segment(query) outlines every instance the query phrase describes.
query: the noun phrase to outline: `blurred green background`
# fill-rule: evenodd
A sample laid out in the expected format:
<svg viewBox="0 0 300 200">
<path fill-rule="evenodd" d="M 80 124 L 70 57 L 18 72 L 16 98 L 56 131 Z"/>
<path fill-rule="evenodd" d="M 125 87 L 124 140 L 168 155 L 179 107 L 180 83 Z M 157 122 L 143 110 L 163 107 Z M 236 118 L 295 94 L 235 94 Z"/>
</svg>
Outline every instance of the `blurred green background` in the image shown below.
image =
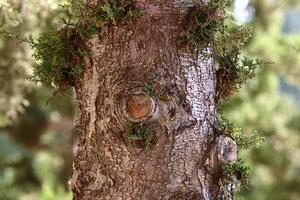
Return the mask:
<svg viewBox="0 0 300 200">
<path fill-rule="evenodd" d="M 260 147 L 241 152 L 241 155 L 252 168 L 252 172 L 249 184 L 246 188 L 242 188 L 239 195 L 241 199 L 252 200 L 300 200 L 300 68 L 300 0 L 236 0 L 233 5 L 233 15 L 237 23 L 253 26 L 253 37 L 246 46 L 244 54 L 251 57 L 258 57 L 273 63 L 258 71 L 256 78 L 252 80 L 238 93 L 227 102 L 222 103 L 221 110 L 224 116 L 250 133 L 256 131 L 266 139 Z M 0 200 L 69 200 L 73 197 L 68 189 L 68 180 L 71 174 L 73 149 L 78 133 L 73 127 L 73 119 L 75 107 L 71 95 L 53 95 L 53 90 L 40 84 L 32 84 L 26 78 L 32 71 L 32 67 L 35 63 L 31 56 L 32 52 L 29 46 L 3 34 L 0 37 Z M 30 34 L 34 37 L 46 30 L 49 24 L 57 23 L 62 13 L 58 0 L 0 0 L 0 32 L 8 31 L 14 36 L 21 32 L 24 37 Z"/>
</svg>

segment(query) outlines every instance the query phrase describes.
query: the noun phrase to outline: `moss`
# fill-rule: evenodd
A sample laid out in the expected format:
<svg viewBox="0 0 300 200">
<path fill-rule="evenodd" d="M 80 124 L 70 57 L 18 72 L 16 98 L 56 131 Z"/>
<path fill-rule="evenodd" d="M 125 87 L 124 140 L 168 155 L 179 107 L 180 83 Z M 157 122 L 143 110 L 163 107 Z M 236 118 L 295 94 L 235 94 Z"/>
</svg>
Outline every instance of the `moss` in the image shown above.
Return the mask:
<svg viewBox="0 0 300 200">
<path fill-rule="evenodd" d="M 254 146 L 257 147 L 261 144 L 260 143 L 264 140 L 264 138 L 258 135 L 257 132 L 250 134 L 245 133 L 242 128 L 240 128 L 235 125 L 227 120 L 223 118 L 221 118 L 220 120 L 219 118 L 218 130 L 218 134 L 226 136 L 232 138 L 236 143 L 238 148 L 238 152 L 242 149 L 248 149 Z M 247 185 L 250 174 L 250 168 L 243 160 L 239 158 L 235 163 L 231 164 L 222 163 L 220 167 L 220 172 L 222 180 L 223 181 L 225 185 L 236 184 L 236 180 L 238 180 L 243 186 Z"/>
<path fill-rule="evenodd" d="M 236 91 L 241 88 L 246 81 L 254 77 L 256 68 L 266 64 L 265 62 L 259 59 L 253 59 L 241 56 L 241 51 L 243 47 L 247 42 L 251 36 L 251 29 L 244 26 L 240 26 L 235 24 L 228 13 L 228 8 L 231 4 L 233 0 L 215 0 L 208 3 L 201 1 L 193 8 L 188 18 L 189 24 L 182 36 L 180 45 L 182 45 L 197 49 L 201 51 L 208 47 L 212 49 L 213 56 L 216 62 L 217 80 L 216 102 L 222 100 L 226 100 Z M 242 129 L 224 119 L 220 119 L 218 125 L 218 132 L 233 139 L 237 143 L 238 149 L 247 149 L 253 146 L 258 146 L 262 139 L 257 133 L 249 134 L 245 134 Z M 232 164 L 222 164 L 221 169 L 221 173 L 227 185 L 231 182 L 234 182 L 234 177 L 238 178 L 242 183 L 246 183 L 249 175 L 249 168 L 240 158 L 238 161 Z M 208 51 L 203 51 L 205 56 L 211 56 L 204 53 Z"/>
<path fill-rule="evenodd" d="M 73 84 L 75 77 L 82 72 L 85 60 L 88 60 L 89 53 L 84 44 L 83 38 L 82 38 L 72 29 L 65 29 L 59 30 L 55 27 L 51 27 L 51 28 L 47 33 L 43 33 L 36 41 L 31 40 L 32 47 L 34 48 L 34 52 L 33 57 L 40 63 L 34 67 L 34 73 L 30 80 L 36 81 L 40 81 L 46 84 L 54 86 L 61 89 L 65 89 Z"/>
<path fill-rule="evenodd" d="M 259 59 L 253 59 L 241 56 L 241 50 L 251 36 L 251 29 L 244 26 L 236 25 L 231 19 L 227 9 L 231 4 L 231 0 L 217 0 L 206 3 L 200 3 L 194 7 L 189 18 L 190 23 L 186 32 L 183 33 L 181 44 L 188 45 L 201 50 L 209 46 L 212 48 L 217 67 L 217 92 L 216 101 L 230 97 L 234 91 L 238 90 L 247 80 L 254 77 L 256 68 L 265 64 L 266 63 Z"/>
<path fill-rule="evenodd" d="M 170 100 L 170 96 L 166 93 L 168 92 L 161 91 L 157 94 L 157 98 L 161 101 L 166 102 Z"/>
<path fill-rule="evenodd" d="M 183 35 L 181 42 L 187 44 L 194 46 L 200 49 L 206 47 L 209 43 L 214 42 L 216 33 L 224 31 L 224 22 L 223 24 L 224 19 L 222 11 L 225 12 L 223 7 L 227 3 L 222 1 L 217 1 L 210 1 L 208 4 L 200 3 L 194 7 L 190 14 L 190 16 L 188 20 L 192 22 L 187 29 L 187 30 Z"/>
<path fill-rule="evenodd" d="M 238 159 L 236 162 L 231 164 L 225 163 L 222 164 L 219 169 L 221 179 L 220 186 L 220 192 L 218 200 L 219 199 L 232 199 L 235 197 L 235 193 L 240 190 L 240 186 L 247 187 L 249 183 L 249 179 L 251 170 L 249 166 L 241 159 Z"/>
<path fill-rule="evenodd" d="M 144 93 L 147 97 L 151 97 L 153 93 L 151 84 L 147 83 L 145 83 L 142 89 Z"/>
<path fill-rule="evenodd" d="M 163 88 L 162 89 L 160 85 L 152 86 L 151 84 L 147 83 L 145 83 L 142 89 L 145 95 L 149 97 L 153 97 L 156 98 L 161 101 L 166 102 L 170 100 L 170 96 L 169 96 L 168 92 L 166 92 Z"/>
<path fill-rule="evenodd" d="M 234 177 L 243 184 L 246 185 L 247 185 L 249 181 L 250 171 L 250 167 L 247 165 L 245 163 L 242 159 L 238 159 L 235 163 L 231 164 L 222 164 L 221 167 L 221 173 L 226 182 L 231 182 L 235 181 L 233 177 Z"/>
<path fill-rule="evenodd" d="M 139 12 L 135 11 L 131 0 L 123 0 L 119 1 L 113 0 L 100 1 L 95 5 L 86 4 L 83 0 L 70 0 L 63 6 L 66 12 L 66 18 L 63 19 L 64 24 L 62 28 L 55 25 L 51 26 L 48 31 L 42 33 L 38 39 L 34 40 L 31 38 L 27 40 L 31 45 L 34 51 L 33 57 L 39 62 L 34 68 L 34 73 L 30 80 L 36 81 L 40 81 L 45 84 L 54 86 L 60 90 L 65 90 L 74 84 L 76 77 L 80 76 L 84 69 L 84 67 L 90 59 L 90 50 L 86 47 L 85 42 L 96 34 L 101 34 L 101 30 L 103 26 L 111 26 L 125 22 L 130 18 L 141 14 Z"/>
<path fill-rule="evenodd" d="M 260 144 L 264 139 L 264 137 L 258 135 L 258 133 L 256 132 L 249 134 L 245 133 L 243 129 L 239 127 L 238 127 L 234 124 L 223 118 L 219 120 L 219 128 L 218 132 L 221 134 L 231 138 L 235 141 L 237 145 L 239 150 L 242 149 L 248 149 L 252 147 L 258 147 Z"/>
<path fill-rule="evenodd" d="M 255 77 L 255 71 L 257 67 L 262 65 L 265 64 L 262 60 L 258 59 L 253 60 L 246 57 L 240 59 L 237 53 L 234 55 L 229 55 L 222 58 L 219 62 L 219 64 L 223 67 L 220 67 L 217 71 L 217 89 L 216 100 L 223 99 L 227 99 L 233 95 L 234 91 L 236 91 L 242 87 L 248 79 L 251 79 Z"/>
<path fill-rule="evenodd" d="M 146 150 L 148 150 L 155 144 L 156 140 L 155 132 L 150 127 L 150 125 L 149 125 L 142 122 L 138 123 L 131 123 L 128 128 L 128 140 L 130 144 L 136 147 L 143 148 Z"/>
</svg>

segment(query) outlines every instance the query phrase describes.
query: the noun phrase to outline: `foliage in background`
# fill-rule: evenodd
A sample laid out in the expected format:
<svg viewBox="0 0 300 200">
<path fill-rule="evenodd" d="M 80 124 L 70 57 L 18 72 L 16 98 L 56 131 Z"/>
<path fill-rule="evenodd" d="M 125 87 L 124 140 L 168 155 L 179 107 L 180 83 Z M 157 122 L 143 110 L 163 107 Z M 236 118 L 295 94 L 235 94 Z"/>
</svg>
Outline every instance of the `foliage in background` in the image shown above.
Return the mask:
<svg viewBox="0 0 300 200">
<path fill-rule="evenodd" d="M 29 104 L 23 97 L 24 91 L 28 89 L 24 87 L 26 83 L 24 74 L 26 74 L 29 68 L 28 61 L 31 55 L 26 52 L 25 51 L 24 45 L 18 44 L 10 38 L 3 36 L 9 31 L 13 32 L 20 31 L 21 23 L 21 16 L 19 12 L 17 12 L 17 7 L 12 7 L 8 0 L 2 0 L 0 3 L 0 70 L 0 127 L 12 122 L 17 117 L 17 113 L 23 111 L 23 105 Z"/>
<path fill-rule="evenodd" d="M 220 104 L 223 100 L 227 100 L 246 83 L 246 81 L 255 77 L 255 70 L 259 67 L 261 67 L 266 63 L 260 59 L 255 59 L 241 55 L 242 49 L 251 37 L 251 30 L 245 26 L 236 24 L 231 15 L 228 9 L 232 2 L 231 0 L 216 0 L 205 2 L 200 1 L 198 5 L 192 10 L 190 22 L 182 37 L 181 43 L 196 48 L 206 56 L 211 53 L 215 61 L 216 65 L 217 80 L 216 85 L 216 102 Z M 240 159 L 232 164 L 226 164 L 220 166 L 221 182 L 223 186 L 221 190 L 223 194 L 220 195 L 230 196 L 227 188 L 231 185 L 236 185 L 248 183 L 249 171 L 249 167 Z M 239 155 L 240 149 L 247 149 L 252 146 L 258 146 L 259 142 L 262 138 L 256 134 L 246 135 L 240 128 L 226 120 L 218 119 L 218 134 L 231 137 L 237 144 Z"/>
<path fill-rule="evenodd" d="M 299 158 L 300 152 L 299 97 L 296 106 L 282 86 L 283 82 L 299 88 L 300 66 L 299 56 L 300 34 L 286 35 L 282 33 L 283 13 L 285 9 L 295 8 L 299 0 L 280 0 L 276 1 L 262 0 L 251 0 L 251 4 L 255 9 L 253 36 L 246 45 L 247 49 L 244 54 L 251 57 L 262 57 L 274 63 L 258 71 L 257 77 L 250 81 L 243 89 L 228 102 L 223 102 L 222 111 L 228 119 L 243 128 L 243 133 L 254 133 L 256 129 L 259 135 L 265 136 L 265 140 L 259 149 L 254 149 L 246 152 L 240 149 L 241 156 L 252 168 L 248 189 L 242 189 L 240 196 L 246 200 L 298 200 L 300 196 L 299 188 L 300 182 L 300 163 Z M 46 106 L 45 103 L 53 91 L 40 85 L 34 88 L 25 78 L 32 70 L 31 52 L 28 45 L 21 44 L 12 39 L 1 35 L 0 40 L 0 171 L 0 200 L 13 200 L 17 199 L 32 200 L 54 200 L 58 199 L 71 200 L 71 195 L 67 188 L 67 183 L 71 168 L 73 134 L 72 133 L 72 118 L 74 109 L 69 96 L 55 97 Z M 53 0 L 44 1 L 36 0 L 19 1 L 15 0 L 0 0 L 0 33 L 4 30 L 18 30 L 26 34 L 33 34 L 34 38 L 51 24 L 60 24 L 61 22 L 52 19 L 62 15 L 61 9 L 56 6 L 57 2 Z M 239 165 L 224 169 L 229 174 L 233 171 L 239 171 Z M 25 1 L 23 5 L 18 4 Z"/>
<path fill-rule="evenodd" d="M 36 88 L 26 78 L 32 71 L 32 67 L 34 63 L 31 56 L 32 52 L 29 45 L 20 42 L 16 40 L 20 33 L 25 35 L 32 34 L 34 37 L 40 33 L 50 24 L 54 23 L 53 16 L 59 16 L 62 12 L 58 9 L 56 0 L 41 1 L 37 0 L 24 1 L 12 0 L 0 0 L 0 118 L 0 200 L 42 200 L 71 199 L 71 194 L 67 189 L 67 181 L 70 171 L 70 165 L 72 157 L 72 143 L 71 145 L 73 108 L 69 97 L 57 97 L 47 107 L 46 102 L 53 92 L 39 84 Z"/>
<path fill-rule="evenodd" d="M 241 189 L 240 198 L 250 200 L 296 200 L 300 198 L 300 193 L 298 187 L 300 183 L 300 162 L 298 158 L 300 151 L 300 126 L 295 126 L 297 119 L 299 123 L 299 96 L 289 96 L 286 89 L 286 85 L 290 88 L 294 88 L 292 92 L 299 92 L 299 75 L 300 71 L 299 52 L 296 47 L 299 47 L 300 35 L 296 34 L 286 35 L 282 31 L 284 11 L 298 4 L 299 10 L 299 2 L 295 1 L 283 1 L 251 0 L 249 6 L 255 9 L 255 13 L 253 21 L 251 22 L 254 27 L 254 36 L 248 43 L 244 54 L 253 57 L 258 55 L 272 62 L 272 64 L 258 71 L 257 77 L 252 80 L 236 95 L 228 102 L 224 102 L 222 106 L 222 111 L 228 119 L 239 126 L 243 127 L 246 132 L 252 132 L 256 130 L 260 135 L 266 137 L 260 148 L 249 151 L 241 151 L 242 156 L 250 165 L 252 169 L 248 188 Z M 291 95 L 298 95 L 294 93 Z"/>
</svg>

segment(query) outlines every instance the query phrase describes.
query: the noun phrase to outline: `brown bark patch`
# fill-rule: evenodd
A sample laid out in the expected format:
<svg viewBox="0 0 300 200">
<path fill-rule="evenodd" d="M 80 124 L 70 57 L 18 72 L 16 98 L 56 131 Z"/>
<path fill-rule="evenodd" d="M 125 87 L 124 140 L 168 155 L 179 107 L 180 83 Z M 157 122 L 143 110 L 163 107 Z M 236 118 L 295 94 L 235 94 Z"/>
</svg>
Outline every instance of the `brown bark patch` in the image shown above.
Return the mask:
<svg viewBox="0 0 300 200">
<path fill-rule="evenodd" d="M 151 112 L 152 108 L 152 103 L 150 98 L 144 95 L 134 95 L 128 99 L 126 107 L 127 107 L 127 111 L 130 115 L 132 117 L 135 119 L 140 119 L 145 117 Z"/>
</svg>

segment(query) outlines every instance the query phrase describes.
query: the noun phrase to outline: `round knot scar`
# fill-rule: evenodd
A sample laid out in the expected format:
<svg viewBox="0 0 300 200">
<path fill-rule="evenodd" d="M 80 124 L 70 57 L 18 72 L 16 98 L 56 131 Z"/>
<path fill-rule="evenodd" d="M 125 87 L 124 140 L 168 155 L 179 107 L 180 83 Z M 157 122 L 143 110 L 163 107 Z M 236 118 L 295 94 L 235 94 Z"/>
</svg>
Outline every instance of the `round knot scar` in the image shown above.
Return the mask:
<svg viewBox="0 0 300 200">
<path fill-rule="evenodd" d="M 142 94 L 138 94 L 140 95 L 134 95 L 132 96 L 127 100 L 126 107 L 128 114 L 133 118 L 138 120 L 144 118 L 150 114 L 152 110 L 152 102 L 151 98 Z"/>
<path fill-rule="evenodd" d="M 218 158 L 221 162 L 228 163 L 234 163 L 237 159 L 237 147 L 236 143 L 232 139 L 228 137 L 221 136 L 219 137 L 218 146 Z"/>
</svg>

